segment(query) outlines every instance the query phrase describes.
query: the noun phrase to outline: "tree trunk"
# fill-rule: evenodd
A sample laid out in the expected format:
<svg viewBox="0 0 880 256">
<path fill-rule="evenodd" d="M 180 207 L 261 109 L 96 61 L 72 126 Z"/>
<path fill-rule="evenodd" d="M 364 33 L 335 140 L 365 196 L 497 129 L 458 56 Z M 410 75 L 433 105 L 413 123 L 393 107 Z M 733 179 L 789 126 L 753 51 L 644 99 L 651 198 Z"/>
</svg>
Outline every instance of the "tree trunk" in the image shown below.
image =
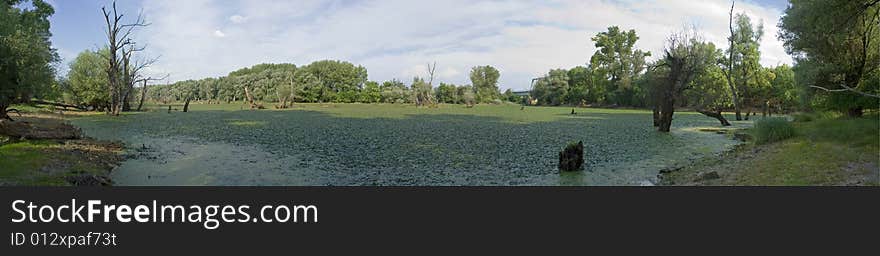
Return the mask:
<svg viewBox="0 0 880 256">
<path fill-rule="evenodd" d="M 147 90 L 147 83 L 145 80 L 144 83 L 141 92 L 142 90 L 141 96 L 137 109 L 137 111 L 141 111 L 145 98 Z"/>
<path fill-rule="evenodd" d="M 254 109 L 256 106 L 254 102 L 254 100 L 252 96 L 249 92 L 249 90 L 247 86 L 245 86 L 244 89 L 245 93 L 251 109 Z"/>
<path fill-rule="evenodd" d="M 124 98 L 123 99 L 122 103 L 122 107 L 121 111 L 126 112 L 131 111 L 130 97 L 130 93 L 126 93 Z"/>
<path fill-rule="evenodd" d="M 718 119 L 722 126 L 731 126 L 731 125 L 728 121 L 723 115 L 720 110 L 711 111 L 705 110 L 699 110 L 699 109 L 696 111 L 707 116 L 712 117 Z"/>
<path fill-rule="evenodd" d="M 660 117 L 659 106 L 655 105 L 652 109 L 653 113 L 653 126 L 655 127 L 659 127 L 660 119 L 659 121 Z"/>
<path fill-rule="evenodd" d="M 730 49 L 728 59 L 728 63 L 726 75 L 727 81 L 732 94 L 733 101 L 735 113 L 735 117 L 737 121 L 742 121 L 741 110 L 741 106 L 735 84 L 732 78 L 734 47 L 735 46 L 733 22 L 733 13 L 735 4 L 734 0 L 731 5 L 729 16 L 729 28 L 730 32 L 729 45 Z"/>
<path fill-rule="evenodd" d="M 863 108 L 859 106 L 860 107 L 856 107 L 850 108 L 847 110 L 847 116 L 850 117 L 862 117 L 863 115 Z"/>
<path fill-rule="evenodd" d="M 75 105 L 60 103 L 47 101 L 41 100 L 32 100 L 31 103 L 49 105 L 57 107 L 70 108 L 72 108 L 82 110 L 86 110 L 86 107 L 79 106 Z"/>
<path fill-rule="evenodd" d="M 188 108 L 191 100 L 188 96 L 185 101 L 184 108 L 183 107 L 183 112 L 188 112 Z"/>
<path fill-rule="evenodd" d="M 668 94 L 667 98 L 663 99 L 660 105 L 660 115 L 659 122 L 658 131 L 663 132 L 670 132 L 671 126 L 674 110 L 675 100 L 673 96 L 669 95 Z"/>
</svg>

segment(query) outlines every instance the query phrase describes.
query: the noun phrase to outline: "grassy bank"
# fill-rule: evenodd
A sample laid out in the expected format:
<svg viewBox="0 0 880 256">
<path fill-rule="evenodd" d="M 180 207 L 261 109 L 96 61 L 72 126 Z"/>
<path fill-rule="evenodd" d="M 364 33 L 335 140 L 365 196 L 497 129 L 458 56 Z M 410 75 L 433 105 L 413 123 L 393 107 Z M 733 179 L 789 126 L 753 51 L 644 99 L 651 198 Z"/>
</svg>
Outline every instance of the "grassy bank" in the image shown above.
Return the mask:
<svg viewBox="0 0 880 256">
<path fill-rule="evenodd" d="M 846 118 L 833 115 L 815 115 L 810 118 L 796 118 L 801 122 L 793 122 L 795 133 L 794 137 L 786 140 L 760 145 L 753 143 L 745 144 L 732 151 L 718 157 L 705 159 L 690 166 L 664 175 L 664 183 L 670 185 L 875 185 L 880 185 L 880 120 L 880 116 L 873 114 L 860 118 Z"/>
<path fill-rule="evenodd" d="M 35 185 L 39 186 L 48 185 L 54 186 L 77 185 L 106 185 L 110 183 L 108 176 L 110 171 L 122 160 L 118 153 L 123 149 L 121 144 L 90 139 L 28 139 L 16 138 L 0 135 L 0 185 L 27 186 Z M 17 122 L 25 122 L 50 132 L 56 129 L 71 129 L 70 125 L 63 125 L 65 117 L 55 111 L 37 106 L 15 106 L 22 111 L 22 116 L 13 115 Z M 80 115 L 81 113 L 67 113 Z"/>
</svg>

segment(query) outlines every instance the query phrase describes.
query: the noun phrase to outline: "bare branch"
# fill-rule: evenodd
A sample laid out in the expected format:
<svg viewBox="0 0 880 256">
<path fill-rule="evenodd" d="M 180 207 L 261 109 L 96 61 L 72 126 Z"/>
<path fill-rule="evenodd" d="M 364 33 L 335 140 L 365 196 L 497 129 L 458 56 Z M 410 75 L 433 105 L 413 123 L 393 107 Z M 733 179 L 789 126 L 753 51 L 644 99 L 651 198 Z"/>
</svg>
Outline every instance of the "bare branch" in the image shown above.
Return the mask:
<svg viewBox="0 0 880 256">
<path fill-rule="evenodd" d="M 864 96 L 876 98 L 880 98 L 880 95 L 867 93 L 854 89 L 856 88 L 849 87 L 843 84 L 839 85 L 844 88 L 838 89 L 830 89 L 823 87 L 814 85 L 810 85 L 811 88 L 821 89 L 821 90 L 829 92 L 851 92 L 859 94 Z"/>
</svg>

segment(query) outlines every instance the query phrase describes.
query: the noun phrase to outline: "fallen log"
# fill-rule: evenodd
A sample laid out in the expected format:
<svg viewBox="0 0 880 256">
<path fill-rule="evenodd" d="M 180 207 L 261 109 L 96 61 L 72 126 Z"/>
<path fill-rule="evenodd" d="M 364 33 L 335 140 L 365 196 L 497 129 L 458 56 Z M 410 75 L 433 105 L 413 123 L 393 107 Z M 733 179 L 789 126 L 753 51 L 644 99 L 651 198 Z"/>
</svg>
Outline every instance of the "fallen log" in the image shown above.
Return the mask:
<svg viewBox="0 0 880 256">
<path fill-rule="evenodd" d="M 51 105 L 51 106 L 67 108 L 72 108 L 80 110 L 87 110 L 86 107 L 62 103 L 53 102 L 42 100 L 31 100 L 30 103 L 38 104 Z"/>
</svg>

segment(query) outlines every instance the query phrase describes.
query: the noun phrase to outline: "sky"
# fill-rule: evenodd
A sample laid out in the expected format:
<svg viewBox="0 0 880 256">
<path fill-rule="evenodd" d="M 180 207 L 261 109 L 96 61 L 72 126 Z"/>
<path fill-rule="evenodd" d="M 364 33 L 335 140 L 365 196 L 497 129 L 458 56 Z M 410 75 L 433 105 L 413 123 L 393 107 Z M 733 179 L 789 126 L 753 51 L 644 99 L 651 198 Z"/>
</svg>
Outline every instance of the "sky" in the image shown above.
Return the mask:
<svg viewBox="0 0 880 256">
<path fill-rule="evenodd" d="M 695 26 L 705 39 L 722 48 L 727 48 L 729 0 L 688 1 L 684 0 L 554 0 L 546 1 L 454 0 L 438 1 L 416 0 L 379 0 L 373 1 L 327 0 L 119 0 L 117 6 L 128 20 L 134 20 L 140 12 L 151 25 L 135 32 L 135 40 L 146 48 L 141 58 L 160 58 L 147 72 L 157 76 L 168 75 L 167 82 L 223 76 L 236 69 L 262 63 L 292 63 L 302 66 L 317 60 L 331 59 L 347 61 L 367 67 L 370 80 L 383 81 L 394 79 L 409 82 L 415 76 L 427 76 L 427 63 L 437 62 L 435 81 L 469 85 L 468 74 L 472 66 L 491 65 L 501 72 L 499 88 L 519 90 L 528 89 L 531 79 L 545 74 L 551 69 L 586 65 L 596 49 L 590 38 L 613 24 L 627 30 L 634 29 L 639 37 L 635 47 L 655 53 L 652 59 L 658 58 L 668 34 Z M 65 74 L 70 62 L 82 50 L 94 50 L 105 45 L 104 23 L 100 8 L 112 4 L 110 0 L 48 0 L 57 9 L 52 19 L 53 46 L 58 49 L 62 62 L 58 64 L 60 73 Z M 754 23 L 764 24 L 765 33 L 761 41 L 762 65 L 769 66 L 793 63 L 777 37 L 777 24 L 787 4 L 785 0 L 737 1 L 735 12 L 748 14 Z"/>
</svg>

